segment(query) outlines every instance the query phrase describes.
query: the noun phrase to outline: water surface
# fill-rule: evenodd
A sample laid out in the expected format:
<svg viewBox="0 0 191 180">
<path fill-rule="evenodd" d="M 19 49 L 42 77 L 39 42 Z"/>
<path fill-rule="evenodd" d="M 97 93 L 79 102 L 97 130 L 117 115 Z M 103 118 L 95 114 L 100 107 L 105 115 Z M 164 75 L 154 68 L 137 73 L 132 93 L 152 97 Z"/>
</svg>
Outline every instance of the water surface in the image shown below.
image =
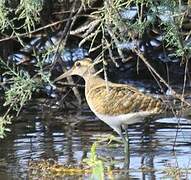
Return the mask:
<svg viewBox="0 0 191 180">
<path fill-rule="evenodd" d="M 29 174 L 29 162 L 41 160 L 53 159 L 61 165 L 72 166 L 79 166 L 83 159 L 89 157 L 91 145 L 96 141 L 104 138 L 113 133 L 115 135 L 109 127 L 95 117 L 85 104 L 81 111 L 75 109 L 64 112 L 53 107 L 49 108 L 44 108 L 40 102 L 36 103 L 33 103 L 24 110 L 18 120 L 10 126 L 11 132 L 5 139 L 0 141 L 0 179 L 27 179 Z M 124 163 L 124 159 L 123 144 L 114 142 L 110 145 L 107 145 L 107 141 L 97 148 L 97 152 L 100 157 L 105 157 L 113 160 L 114 164 L 113 168 L 119 170 L 114 175 L 114 177 L 120 179 L 129 177 L 133 179 L 155 179 L 164 178 L 165 176 L 164 170 L 168 167 L 190 168 L 191 156 L 191 125 L 189 121 L 183 120 L 179 121 L 175 118 L 170 118 L 166 119 L 159 119 L 146 124 L 136 124 L 129 127 L 130 147 L 130 171 L 128 175 L 124 173 L 123 169 Z M 188 179 L 191 178 L 191 172 L 186 173 Z M 89 175 L 85 175 L 81 178 L 88 179 Z M 75 177 L 69 176 L 67 178 L 71 179 Z"/>
</svg>

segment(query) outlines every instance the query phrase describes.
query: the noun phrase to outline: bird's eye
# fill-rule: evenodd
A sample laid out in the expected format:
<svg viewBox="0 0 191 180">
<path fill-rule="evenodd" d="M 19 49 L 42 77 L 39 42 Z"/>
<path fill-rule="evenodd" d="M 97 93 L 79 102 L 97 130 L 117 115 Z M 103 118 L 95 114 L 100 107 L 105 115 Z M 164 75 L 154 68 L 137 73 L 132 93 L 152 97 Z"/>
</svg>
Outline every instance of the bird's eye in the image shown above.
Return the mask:
<svg viewBox="0 0 191 180">
<path fill-rule="evenodd" d="M 76 62 L 75 65 L 76 67 L 80 67 L 81 65 L 81 63 L 80 62 Z"/>
</svg>

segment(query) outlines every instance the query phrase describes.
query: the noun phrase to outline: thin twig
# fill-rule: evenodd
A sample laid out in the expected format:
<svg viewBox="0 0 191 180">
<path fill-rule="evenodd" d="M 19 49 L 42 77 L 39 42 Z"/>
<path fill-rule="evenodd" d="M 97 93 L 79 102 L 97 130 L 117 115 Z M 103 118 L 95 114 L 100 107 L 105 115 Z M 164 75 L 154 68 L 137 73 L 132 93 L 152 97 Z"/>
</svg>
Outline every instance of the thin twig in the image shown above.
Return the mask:
<svg viewBox="0 0 191 180">
<path fill-rule="evenodd" d="M 156 71 L 149 63 L 140 51 L 136 49 L 133 50 L 136 52 L 136 53 L 145 64 L 148 68 L 149 66 L 149 70 L 150 68 L 154 74 L 159 78 L 160 82 L 162 82 L 167 88 L 171 90 L 172 94 L 178 99 L 182 101 L 180 102 L 184 102 L 186 105 L 191 106 L 191 104 L 189 102 L 185 101 L 185 100 L 182 96 L 182 95 L 177 94 L 167 82 L 159 75 Z"/>
<path fill-rule="evenodd" d="M 84 85 L 77 84 L 75 83 L 70 83 L 60 82 L 58 83 L 57 81 L 57 85 L 58 84 L 65 86 L 74 87 L 79 87 L 84 88 L 86 86 Z"/>
<path fill-rule="evenodd" d="M 19 34 L 16 36 L 10 36 L 6 38 L 0 39 L 0 42 L 7 41 L 11 39 L 15 39 L 19 37 L 31 36 L 31 35 L 40 31 L 56 25 L 64 22 L 68 20 L 66 19 L 58 21 L 57 21 L 53 23 L 47 25 L 39 28 L 35 30 L 25 33 Z"/>
<path fill-rule="evenodd" d="M 52 67 L 53 67 L 57 60 L 56 60 L 57 58 L 61 59 L 62 65 L 64 61 L 63 60 L 59 52 L 58 53 L 59 49 L 62 43 L 63 48 L 65 47 L 68 37 L 70 34 L 70 32 L 77 18 L 77 15 L 82 11 L 83 7 L 81 5 L 77 12 L 75 16 L 73 16 L 73 12 L 74 12 L 76 6 L 77 0 L 75 0 L 72 5 L 71 13 L 70 14 L 69 19 L 66 24 L 62 35 L 58 44 L 57 45 L 55 54 L 53 59 L 53 63 L 54 63 Z M 81 98 L 80 94 L 77 88 L 76 87 L 72 87 L 73 92 L 77 99 L 79 104 L 81 104 L 82 101 Z M 72 84 L 74 84 L 73 79 L 71 77 L 67 77 L 68 82 Z M 63 65 L 63 70 L 65 73 L 66 69 Z"/>
</svg>

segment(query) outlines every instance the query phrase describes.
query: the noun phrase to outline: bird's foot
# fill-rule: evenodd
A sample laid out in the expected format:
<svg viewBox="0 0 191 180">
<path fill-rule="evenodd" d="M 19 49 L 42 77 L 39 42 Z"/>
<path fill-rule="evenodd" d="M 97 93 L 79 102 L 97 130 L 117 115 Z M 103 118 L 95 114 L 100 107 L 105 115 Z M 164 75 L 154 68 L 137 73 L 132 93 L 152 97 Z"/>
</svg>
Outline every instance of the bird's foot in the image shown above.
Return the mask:
<svg viewBox="0 0 191 180">
<path fill-rule="evenodd" d="M 122 143 L 121 139 L 120 141 L 119 138 L 111 134 L 110 134 L 100 140 L 99 141 L 100 143 L 105 142 L 107 142 L 108 145 L 112 143 L 113 141 L 118 143 Z"/>
</svg>

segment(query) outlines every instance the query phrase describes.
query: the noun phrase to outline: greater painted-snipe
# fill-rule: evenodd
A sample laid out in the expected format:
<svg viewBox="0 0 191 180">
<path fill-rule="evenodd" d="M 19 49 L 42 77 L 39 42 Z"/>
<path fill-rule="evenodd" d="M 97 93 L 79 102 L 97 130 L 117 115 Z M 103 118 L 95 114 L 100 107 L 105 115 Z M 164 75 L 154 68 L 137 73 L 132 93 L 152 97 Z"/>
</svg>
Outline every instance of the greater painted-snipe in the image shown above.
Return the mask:
<svg viewBox="0 0 191 180">
<path fill-rule="evenodd" d="M 94 112 L 96 116 L 107 124 L 120 135 L 125 144 L 125 151 L 128 151 L 129 147 L 127 132 L 127 125 L 143 121 L 146 117 L 162 113 L 165 109 L 165 105 L 162 100 L 152 96 L 144 94 L 134 87 L 126 84 L 118 84 L 110 82 L 107 82 L 96 74 L 92 60 L 88 58 L 78 61 L 76 61 L 72 68 L 54 80 L 56 81 L 60 80 L 68 76 L 77 75 L 83 77 L 85 81 L 85 96 L 90 109 Z M 123 130 L 126 130 L 126 136 L 123 135 Z"/>
</svg>

